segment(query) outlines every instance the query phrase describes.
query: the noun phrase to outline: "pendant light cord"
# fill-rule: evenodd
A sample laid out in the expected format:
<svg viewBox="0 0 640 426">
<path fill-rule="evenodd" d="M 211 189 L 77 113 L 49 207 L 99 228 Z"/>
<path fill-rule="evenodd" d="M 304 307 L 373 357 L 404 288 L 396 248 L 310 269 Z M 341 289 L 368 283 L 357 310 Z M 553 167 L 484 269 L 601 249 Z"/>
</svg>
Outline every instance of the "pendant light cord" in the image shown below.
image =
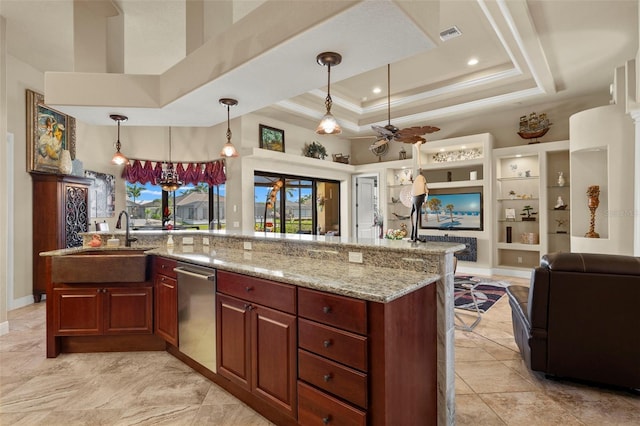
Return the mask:
<svg viewBox="0 0 640 426">
<path fill-rule="evenodd" d="M 390 64 L 387 65 L 388 82 L 387 80 L 388 86 L 388 125 L 391 125 L 390 120 Z"/>
</svg>

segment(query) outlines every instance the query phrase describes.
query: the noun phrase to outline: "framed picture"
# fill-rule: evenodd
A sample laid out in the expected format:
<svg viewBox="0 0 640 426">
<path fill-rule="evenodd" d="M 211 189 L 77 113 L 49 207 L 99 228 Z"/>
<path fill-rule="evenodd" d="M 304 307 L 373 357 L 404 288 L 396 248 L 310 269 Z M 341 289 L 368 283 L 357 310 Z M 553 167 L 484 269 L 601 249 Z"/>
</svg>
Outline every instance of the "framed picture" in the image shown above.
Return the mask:
<svg viewBox="0 0 640 426">
<path fill-rule="evenodd" d="M 114 175 L 102 173 L 86 170 L 84 173 L 85 177 L 92 179 L 93 181 L 89 189 L 89 204 L 90 216 L 91 218 L 102 217 L 115 217 L 115 179 Z"/>
<path fill-rule="evenodd" d="M 506 208 L 505 211 L 505 217 L 506 221 L 516 221 L 516 216 L 515 209 L 513 208 Z"/>
<path fill-rule="evenodd" d="M 71 159 L 75 158 L 76 137 L 75 132 L 75 119 L 69 116 L 50 108 L 44 104 L 44 95 L 27 89 L 26 93 L 27 115 L 27 129 L 26 133 L 27 151 L 27 172 L 59 173 L 60 161 L 64 149 L 69 151 Z"/>
<path fill-rule="evenodd" d="M 285 150 L 285 141 L 284 130 L 279 129 L 260 124 L 259 127 L 259 139 L 260 143 L 259 147 L 263 149 L 271 150 L 275 151 L 284 152 Z"/>
</svg>

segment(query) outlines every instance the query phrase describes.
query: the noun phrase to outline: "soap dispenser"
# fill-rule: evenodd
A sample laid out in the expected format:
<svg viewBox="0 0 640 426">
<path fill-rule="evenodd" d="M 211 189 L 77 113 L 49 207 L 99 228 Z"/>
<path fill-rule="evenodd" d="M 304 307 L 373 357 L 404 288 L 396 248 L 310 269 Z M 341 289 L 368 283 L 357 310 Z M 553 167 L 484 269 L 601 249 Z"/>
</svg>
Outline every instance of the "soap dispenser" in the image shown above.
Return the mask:
<svg viewBox="0 0 640 426">
<path fill-rule="evenodd" d="M 166 244 L 167 248 L 173 248 L 174 246 L 174 242 L 172 236 L 173 235 L 169 235 Z"/>
</svg>

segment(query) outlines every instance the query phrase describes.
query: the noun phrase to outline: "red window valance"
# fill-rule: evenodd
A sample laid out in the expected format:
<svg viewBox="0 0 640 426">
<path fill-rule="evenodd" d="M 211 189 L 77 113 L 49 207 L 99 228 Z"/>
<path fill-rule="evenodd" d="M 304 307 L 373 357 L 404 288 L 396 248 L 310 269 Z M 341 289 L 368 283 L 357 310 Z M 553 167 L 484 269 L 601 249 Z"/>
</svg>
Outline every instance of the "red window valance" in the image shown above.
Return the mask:
<svg viewBox="0 0 640 426">
<path fill-rule="evenodd" d="M 220 160 L 201 163 L 186 163 L 186 169 L 184 163 L 173 163 L 174 169 L 179 179 L 186 184 L 191 184 L 206 183 L 210 185 L 217 185 L 224 184 L 226 180 L 224 161 Z M 131 160 L 124 168 L 121 177 L 130 183 L 148 184 L 157 185 L 161 177 L 163 168 L 163 162 L 154 162 L 150 160 Z"/>
</svg>

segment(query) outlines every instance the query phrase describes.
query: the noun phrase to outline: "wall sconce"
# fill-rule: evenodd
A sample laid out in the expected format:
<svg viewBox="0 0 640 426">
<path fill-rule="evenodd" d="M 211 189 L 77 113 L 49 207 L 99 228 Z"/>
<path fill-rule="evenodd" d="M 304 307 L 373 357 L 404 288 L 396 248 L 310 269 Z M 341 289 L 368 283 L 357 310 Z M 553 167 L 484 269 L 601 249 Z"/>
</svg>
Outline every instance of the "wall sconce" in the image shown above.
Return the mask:
<svg viewBox="0 0 640 426">
<path fill-rule="evenodd" d="M 333 52 L 323 52 L 318 55 L 316 59 L 318 64 L 324 66 L 328 66 L 328 77 L 327 94 L 325 102 L 326 113 L 321 120 L 316 130 L 316 134 L 339 134 L 342 132 L 341 128 L 331 113 L 332 100 L 330 94 L 330 76 L 331 66 L 335 66 L 341 63 L 342 58 L 340 54 Z"/>
<path fill-rule="evenodd" d="M 115 165 L 121 165 L 128 164 L 128 160 L 126 156 L 123 155 L 120 151 L 121 147 L 120 138 L 120 123 L 123 121 L 127 121 L 128 117 L 121 115 L 113 114 L 109 116 L 113 120 L 117 122 L 117 126 L 118 130 L 117 132 L 116 151 L 111 161 Z"/>
<path fill-rule="evenodd" d="M 237 100 L 229 98 L 219 98 L 219 103 L 227 107 L 227 124 L 228 126 L 226 134 L 227 141 L 224 145 L 221 151 L 220 156 L 225 157 L 238 157 L 239 154 L 234 146 L 231 141 L 232 134 L 230 128 L 230 115 L 229 111 L 231 106 L 235 106 L 239 103 Z"/>
<path fill-rule="evenodd" d="M 183 182 L 180 181 L 178 176 L 173 168 L 173 164 L 171 158 L 172 139 L 171 134 L 171 127 L 169 127 L 169 162 L 166 169 L 162 173 L 161 179 L 159 183 L 163 191 L 172 192 L 178 189 L 182 186 Z"/>
</svg>

